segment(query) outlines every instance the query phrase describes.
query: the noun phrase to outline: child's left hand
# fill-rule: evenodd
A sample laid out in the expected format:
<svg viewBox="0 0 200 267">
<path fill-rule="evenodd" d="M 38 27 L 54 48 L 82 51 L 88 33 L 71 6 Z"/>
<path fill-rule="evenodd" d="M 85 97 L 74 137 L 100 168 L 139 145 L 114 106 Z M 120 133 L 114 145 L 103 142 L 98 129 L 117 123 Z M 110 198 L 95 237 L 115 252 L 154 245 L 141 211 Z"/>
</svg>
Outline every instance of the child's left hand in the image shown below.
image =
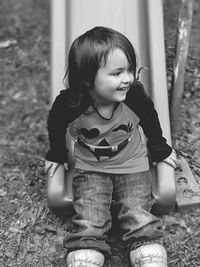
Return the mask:
<svg viewBox="0 0 200 267">
<path fill-rule="evenodd" d="M 173 149 L 171 154 L 165 159 L 162 161 L 165 162 L 171 166 L 175 169 L 177 165 L 177 158 L 175 150 Z"/>
</svg>

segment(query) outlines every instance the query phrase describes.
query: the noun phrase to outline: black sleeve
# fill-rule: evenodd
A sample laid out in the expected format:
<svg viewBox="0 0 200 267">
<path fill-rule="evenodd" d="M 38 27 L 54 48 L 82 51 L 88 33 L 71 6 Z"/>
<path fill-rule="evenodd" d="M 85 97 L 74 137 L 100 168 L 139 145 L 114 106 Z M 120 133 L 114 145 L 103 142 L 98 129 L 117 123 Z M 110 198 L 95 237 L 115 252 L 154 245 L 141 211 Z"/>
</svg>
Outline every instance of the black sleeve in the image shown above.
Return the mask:
<svg viewBox="0 0 200 267">
<path fill-rule="evenodd" d="M 130 90 L 132 95 L 128 97 L 129 106 L 131 105 L 133 111 L 137 114 L 140 119 L 140 125 L 143 129 L 144 133 L 148 140 L 147 143 L 147 147 L 150 153 L 151 159 L 154 162 L 159 162 L 163 160 L 169 156 L 172 152 L 172 148 L 167 144 L 167 140 L 164 138 L 159 120 L 158 115 L 155 109 L 152 101 L 145 91 L 143 85 L 139 81 L 135 82 Z"/>
<path fill-rule="evenodd" d="M 49 113 L 48 119 L 47 122 L 47 126 L 49 137 L 50 149 L 47 153 L 46 155 L 46 159 L 53 162 L 57 162 L 62 163 L 67 162 L 68 151 L 66 145 L 66 133 L 69 121 L 68 119 L 70 112 L 70 111 L 67 104 L 67 90 L 62 90 L 55 100 Z"/>
</svg>

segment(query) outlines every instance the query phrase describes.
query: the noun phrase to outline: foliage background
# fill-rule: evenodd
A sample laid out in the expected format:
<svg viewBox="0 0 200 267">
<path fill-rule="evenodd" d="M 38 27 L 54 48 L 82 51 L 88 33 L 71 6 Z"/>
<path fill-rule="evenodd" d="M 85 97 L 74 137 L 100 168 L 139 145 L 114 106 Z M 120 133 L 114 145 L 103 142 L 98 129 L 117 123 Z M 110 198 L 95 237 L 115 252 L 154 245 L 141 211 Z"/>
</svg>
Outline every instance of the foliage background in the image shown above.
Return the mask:
<svg viewBox="0 0 200 267">
<path fill-rule="evenodd" d="M 58 218 L 50 213 L 47 206 L 46 185 L 46 176 L 43 170 L 45 152 L 48 147 L 48 142 L 46 126 L 46 120 L 50 104 L 50 15 L 50 0 L 1 0 L 0 17 L 0 134 L 0 266 L 35 266 L 39 267 L 52 266 L 66 266 L 65 261 L 66 252 L 63 248 L 62 241 L 69 226 L 69 220 L 65 218 Z M 186 68 L 185 83 L 185 90 L 180 121 L 182 126 L 180 133 L 175 145 L 176 151 L 186 158 L 198 182 L 200 178 L 200 140 L 199 136 L 200 128 L 200 74 L 199 70 L 200 60 L 200 32 L 199 28 L 200 22 L 200 1 L 195 1 L 194 15 L 188 60 Z M 169 267 L 200 266 L 200 211 L 199 207 L 176 211 L 164 217 L 166 246 L 169 254 Z M 171 73 L 173 64 L 176 30 L 180 1 L 164 0 L 165 37 L 168 83 L 170 89 Z M 113 246 L 113 256 L 107 261 L 107 265 L 114 266 L 128 266 L 123 247 L 121 243 L 116 241 L 115 233 L 111 233 L 110 241 Z M 4 41 L 10 41 L 6 48 L 1 46 Z"/>
</svg>

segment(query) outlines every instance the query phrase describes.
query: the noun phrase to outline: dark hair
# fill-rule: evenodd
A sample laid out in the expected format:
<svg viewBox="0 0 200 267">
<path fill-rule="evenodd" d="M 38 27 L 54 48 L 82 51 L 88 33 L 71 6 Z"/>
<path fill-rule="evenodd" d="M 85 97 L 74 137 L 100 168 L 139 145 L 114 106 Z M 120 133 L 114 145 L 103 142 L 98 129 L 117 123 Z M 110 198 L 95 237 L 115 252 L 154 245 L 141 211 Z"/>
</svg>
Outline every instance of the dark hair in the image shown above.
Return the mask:
<svg viewBox="0 0 200 267">
<path fill-rule="evenodd" d="M 96 27 L 86 32 L 80 36 L 73 42 L 69 52 L 68 61 L 68 68 L 64 78 L 66 80 L 68 75 L 68 84 L 71 89 L 75 95 L 79 95 L 83 93 L 88 87 L 92 88 L 95 78 L 97 72 L 103 59 L 105 64 L 109 53 L 109 52 L 117 48 L 121 49 L 125 54 L 127 58 L 129 65 L 130 71 L 132 71 L 135 79 L 136 71 L 136 57 L 134 49 L 131 43 L 124 35 L 119 32 L 109 28 L 103 27 Z"/>
</svg>

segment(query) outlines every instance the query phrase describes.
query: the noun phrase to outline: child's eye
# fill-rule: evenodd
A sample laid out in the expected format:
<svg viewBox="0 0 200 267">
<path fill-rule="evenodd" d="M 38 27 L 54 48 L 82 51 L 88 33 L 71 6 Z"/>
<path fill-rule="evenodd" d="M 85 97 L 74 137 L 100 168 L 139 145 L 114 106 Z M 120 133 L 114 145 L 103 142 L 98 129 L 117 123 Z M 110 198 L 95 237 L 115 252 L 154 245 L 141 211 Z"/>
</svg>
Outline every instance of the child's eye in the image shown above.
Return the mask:
<svg viewBox="0 0 200 267">
<path fill-rule="evenodd" d="M 111 74 L 114 76 L 119 76 L 121 72 L 117 72 L 115 73 Z"/>
</svg>

